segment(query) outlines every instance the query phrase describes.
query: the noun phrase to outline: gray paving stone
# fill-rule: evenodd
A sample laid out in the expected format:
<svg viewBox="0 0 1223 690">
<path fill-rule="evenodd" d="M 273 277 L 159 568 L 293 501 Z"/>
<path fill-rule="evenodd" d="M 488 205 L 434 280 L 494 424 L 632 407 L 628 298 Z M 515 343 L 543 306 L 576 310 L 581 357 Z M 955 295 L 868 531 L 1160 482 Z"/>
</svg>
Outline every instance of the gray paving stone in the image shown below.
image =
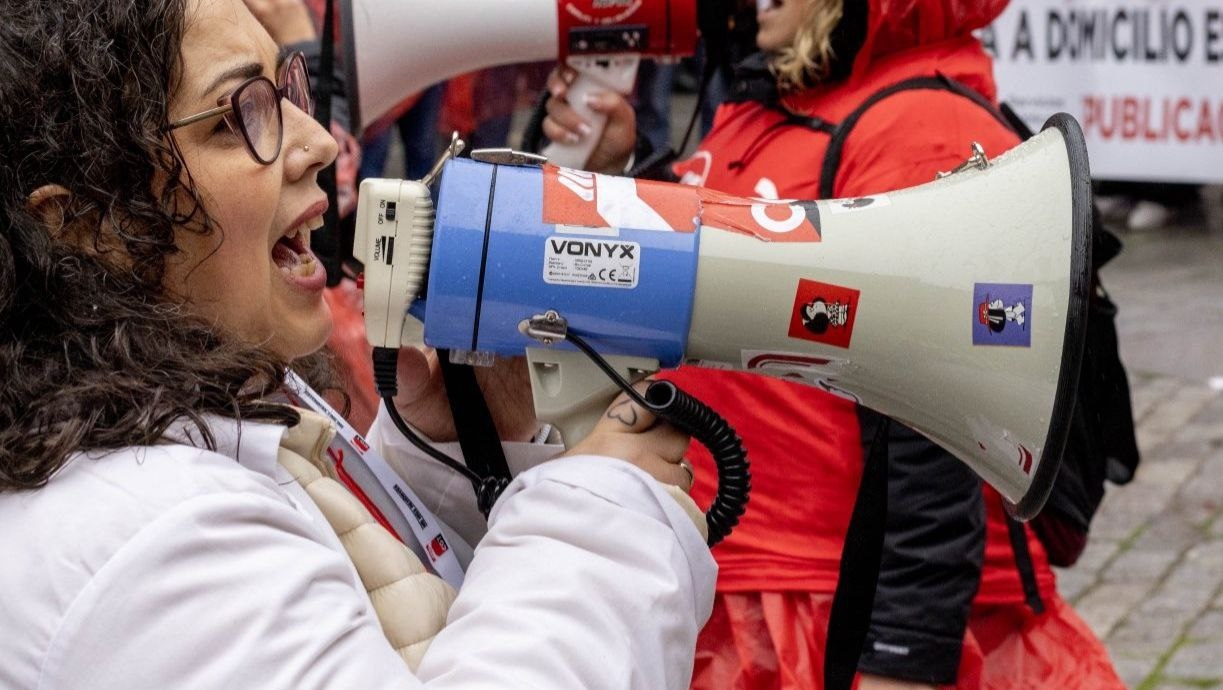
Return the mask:
<svg viewBox="0 0 1223 690">
<path fill-rule="evenodd" d="M 1178 551 L 1151 551 L 1134 548 L 1118 555 L 1102 573 L 1103 582 L 1128 583 L 1149 583 L 1154 586 L 1181 557 Z"/>
<path fill-rule="evenodd" d="M 1106 644 L 1114 658 L 1139 659 L 1149 659 L 1156 661 L 1162 657 L 1191 626 L 1193 622 L 1178 621 L 1170 617 L 1132 614 L 1107 637 Z"/>
<path fill-rule="evenodd" d="M 1126 542 L 1132 539 L 1137 531 L 1144 527 L 1151 518 L 1165 510 L 1174 495 L 1176 487 L 1164 484 L 1140 482 L 1136 480 L 1130 484 L 1123 487 L 1110 486 L 1091 526 L 1093 538 Z"/>
<path fill-rule="evenodd" d="M 1134 541 L 1132 549 L 1145 552 L 1182 553 L 1200 542 L 1205 536 L 1201 526 L 1182 512 L 1182 506 L 1178 503 L 1151 519 L 1146 530 Z"/>
<path fill-rule="evenodd" d="M 1204 568 L 1212 569 L 1223 572 L 1223 539 L 1209 539 L 1195 545 L 1186 553 L 1186 560 L 1194 563 Z"/>
<path fill-rule="evenodd" d="M 1076 563 L 1071 569 L 1083 572 L 1094 572 L 1102 570 L 1108 562 L 1116 556 L 1119 546 L 1119 541 L 1103 538 L 1093 532 L 1086 547 Z"/>
<path fill-rule="evenodd" d="M 1173 490 L 1177 489 L 1192 475 L 1199 470 L 1203 463 L 1203 455 L 1198 447 L 1193 454 L 1183 453 L 1174 455 L 1170 454 L 1159 462 L 1147 462 L 1148 458 L 1143 458 L 1131 483 L 1117 488 L 1121 491 L 1136 483 L 1169 488 Z"/>
<path fill-rule="evenodd" d="M 1100 639 L 1105 639 L 1116 625 L 1124 618 L 1141 602 L 1146 598 L 1151 588 L 1147 583 L 1101 583 L 1091 589 L 1077 601 L 1076 609 L 1079 614 Z"/>
<path fill-rule="evenodd" d="M 1223 421 L 1208 421 L 1200 422 L 1195 419 L 1179 431 L 1176 436 L 1178 440 L 1203 443 L 1210 447 L 1216 447 L 1223 442 Z"/>
<path fill-rule="evenodd" d="M 1195 422 L 1205 424 L 1223 423 L 1223 392 L 1219 392 L 1219 396 L 1207 404 L 1194 419 Z"/>
<path fill-rule="evenodd" d="M 1190 488 L 1177 496 L 1174 503 L 1176 514 L 1180 516 L 1186 521 L 1198 527 L 1204 537 L 1209 536 L 1209 530 L 1213 521 L 1219 513 L 1220 505 L 1223 500 L 1223 495 L 1217 494 L 1210 490 L 1207 486 L 1200 485 L 1196 488 Z"/>
<path fill-rule="evenodd" d="M 1157 446 L 1142 452 L 1139 472 L 1151 465 L 1151 471 L 1158 473 L 1159 467 L 1163 462 L 1190 459 L 1200 463 L 1202 459 L 1216 451 L 1216 444 L 1212 441 L 1187 437 L 1185 431 L 1191 429 L 1193 425 L 1188 425 L 1180 432 L 1166 439 Z"/>
<path fill-rule="evenodd" d="M 1197 558 L 1187 555 L 1169 573 L 1151 595 L 1143 601 L 1139 609 L 1139 615 L 1170 615 L 1182 620 L 1194 621 L 1202 611 L 1210 606 L 1223 579 L 1223 571 L 1212 558 Z"/>
<path fill-rule="evenodd" d="M 1178 380 L 1168 377 L 1131 377 L 1131 400 L 1134 417 L 1140 424 L 1157 405 L 1172 397 L 1179 384 Z"/>
<path fill-rule="evenodd" d="M 1152 408 L 1150 412 L 1141 422 L 1137 432 L 1140 450 L 1147 450 L 1162 442 L 1177 432 L 1219 394 L 1202 384 L 1184 386 L 1177 389 L 1172 396 Z"/>
<path fill-rule="evenodd" d="M 1153 686 L 1153 690 L 1216 690 L 1220 687 L 1220 683 L 1219 679 L 1211 678 L 1178 678 L 1163 676 L 1160 681 Z"/>
<path fill-rule="evenodd" d="M 1208 682 L 1223 683 L 1223 638 L 1205 640 L 1188 640 L 1177 649 L 1163 669 L 1163 675 L 1170 680 L 1176 679 L 1193 680 L 1196 687 L 1209 687 Z"/>
<path fill-rule="evenodd" d="M 1114 666 L 1119 676 L 1127 688 L 1137 688 L 1153 671 L 1157 662 L 1153 660 L 1137 659 L 1125 659 L 1113 658 Z"/>
<path fill-rule="evenodd" d="M 1057 571 L 1057 585 L 1058 591 L 1062 598 L 1074 605 L 1088 590 L 1092 586 L 1097 583 L 1098 579 L 1097 573 L 1091 570 L 1081 569 L 1077 568 Z"/>
<path fill-rule="evenodd" d="M 1223 665 L 1223 611 L 1215 610 L 1209 610 L 1204 613 L 1193 625 L 1190 631 L 1190 637 L 1196 640 L 1213 640 L 1219 642 L 1220 664 Z"/>
</svg>

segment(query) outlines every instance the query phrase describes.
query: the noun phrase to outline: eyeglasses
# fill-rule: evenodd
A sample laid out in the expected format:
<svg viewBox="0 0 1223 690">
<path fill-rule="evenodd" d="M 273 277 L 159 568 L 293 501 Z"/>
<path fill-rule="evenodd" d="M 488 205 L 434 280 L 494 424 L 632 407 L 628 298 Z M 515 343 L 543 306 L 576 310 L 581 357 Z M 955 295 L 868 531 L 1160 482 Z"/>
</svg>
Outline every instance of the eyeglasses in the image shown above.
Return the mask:
<svg viewBox="0 0 1223 690">
<path fill-rule="evenodd" d="M 277 85 L 265 76 L 257 76 L 243 82 L 228 94 L 218 99 L 218 107 L 169 123 L 165 129 L 169 131 L 211 118 L 221 116 L 232 131 L 242 137 L 252 157 L 261 164 L 268 165 L 274 162 L 280 154 L 283 140 L 283 119 L 281 100 L 286 99 L 308 115 L 313 115 L 314 107 L 305 58 L 301 52 L 291 54 L 279 70 Z"/>
</svg>

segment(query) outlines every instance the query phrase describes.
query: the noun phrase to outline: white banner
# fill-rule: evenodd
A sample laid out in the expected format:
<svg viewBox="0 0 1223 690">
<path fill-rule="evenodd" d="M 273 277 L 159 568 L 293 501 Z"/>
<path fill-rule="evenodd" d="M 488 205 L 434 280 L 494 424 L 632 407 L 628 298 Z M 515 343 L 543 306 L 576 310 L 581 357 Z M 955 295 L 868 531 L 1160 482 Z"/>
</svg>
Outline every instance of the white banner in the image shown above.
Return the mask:
<svg viewBox="0 0 1223 690">
<path fill-rule="evenodd" d="M 994 24 L 980 32 L 981 39 L 995 59 L 1000 99 L 1008 103 L 1036 131 L 1052 113 L 1063 111 L 1075 116 L 1085 129 L 1093 178 L 1181 182 L 1223 182 L 1223 0 L 1015 0 Z"/>
</svg>

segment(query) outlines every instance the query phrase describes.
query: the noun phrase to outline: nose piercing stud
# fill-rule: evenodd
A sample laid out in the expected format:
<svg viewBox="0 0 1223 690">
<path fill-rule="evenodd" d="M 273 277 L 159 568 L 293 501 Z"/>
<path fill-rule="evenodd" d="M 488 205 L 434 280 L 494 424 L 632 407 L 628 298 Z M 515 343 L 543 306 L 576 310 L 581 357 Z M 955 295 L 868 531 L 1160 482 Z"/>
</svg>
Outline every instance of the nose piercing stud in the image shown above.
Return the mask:
<svg viewBox="0 0 1223 690">
<path fill-rule="evenodd" d="M 303 147 L 303 151 L 308 152 L 310 151 L 310 146 L 308 145 L 304 145 Z"/>
</svg>

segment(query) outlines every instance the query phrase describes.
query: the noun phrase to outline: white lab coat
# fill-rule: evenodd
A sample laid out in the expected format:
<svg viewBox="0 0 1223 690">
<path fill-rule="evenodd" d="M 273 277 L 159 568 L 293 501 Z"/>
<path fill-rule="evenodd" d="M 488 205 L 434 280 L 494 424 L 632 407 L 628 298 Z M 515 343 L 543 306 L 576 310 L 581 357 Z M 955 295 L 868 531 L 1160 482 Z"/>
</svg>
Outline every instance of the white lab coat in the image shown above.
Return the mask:
<svg viewBox="0 0 1223 690">
<path fill-rule="evenodd" d="M 690 676 L 696 633 L 710 613 L 716 568 L 700 536 L 678 505 L 646 474 L 619 460 L 591 456 L 556 460 L 521 475 L 500 500 L 449 619 L 413 677 L 384 638 L 368 598 L 339 542 L 306 494 L 275 462 L 282 427 L 270 425 L 211 420 L 220 447 L 216 453 L 183 444 L 77 456 L 42 489 L 0 495 L 0 688 L 83 689 L 208 689 L 555 688 L 685 688 Z"/>
</svg>

